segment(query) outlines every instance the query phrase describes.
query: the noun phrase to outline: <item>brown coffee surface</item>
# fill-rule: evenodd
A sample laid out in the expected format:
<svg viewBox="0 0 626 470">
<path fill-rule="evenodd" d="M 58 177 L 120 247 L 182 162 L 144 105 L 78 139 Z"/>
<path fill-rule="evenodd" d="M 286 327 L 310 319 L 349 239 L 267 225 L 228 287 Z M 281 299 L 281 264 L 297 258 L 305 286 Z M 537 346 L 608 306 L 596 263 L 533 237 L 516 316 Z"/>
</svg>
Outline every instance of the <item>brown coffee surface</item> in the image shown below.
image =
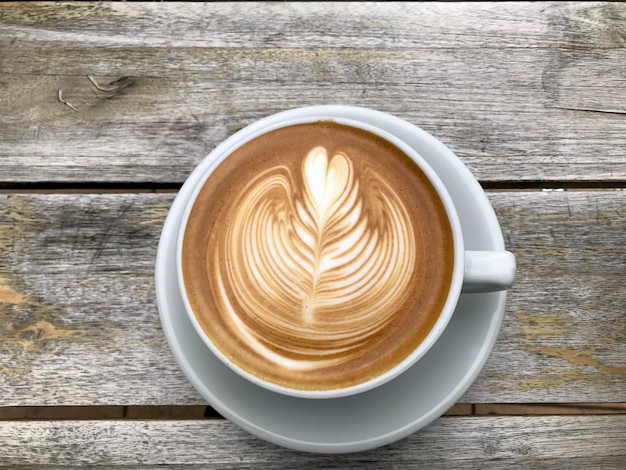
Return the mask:
<svg viewBox="0 0 626 470">
<path fill-rule="evenodd" d="M 359 384 L 386 372 L 407 357 L 431 331 L 444 305 L 451 280 L 454 257 L 452 234 L 443 204 L 426 176 L 406 154 L 389 142 L 369 132 L 327 121 L 278 129 L 253 140 L 233 152 L 209 177 L 194 203 L 184 235 L 182 253 L 183 278 L 188 299 L 202 329 L 228 359 L 256 377 L 287 387 L 302 390 L 330 390 Z"/>
</svg>

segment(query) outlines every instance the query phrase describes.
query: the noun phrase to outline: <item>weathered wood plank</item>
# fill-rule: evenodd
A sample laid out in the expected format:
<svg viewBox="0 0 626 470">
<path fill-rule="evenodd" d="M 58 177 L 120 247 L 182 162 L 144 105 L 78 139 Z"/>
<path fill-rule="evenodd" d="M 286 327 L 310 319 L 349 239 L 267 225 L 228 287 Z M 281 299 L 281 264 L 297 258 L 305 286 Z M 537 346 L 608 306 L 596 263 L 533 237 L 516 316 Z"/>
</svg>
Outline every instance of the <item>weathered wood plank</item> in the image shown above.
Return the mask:
<svg viewBox="0 0 626 470">
<path fill-rule="evenodd" d="M 26 5 L 17 3 L 3 5 L 0 20 L 4 30 L 21 41 L 37 41 L 43 43 L 73 43 L 88 47 L 143 45 L 151 47 L 199 47 L 209 43 L 214 47 L 244 48 L 255 47 L 293 47 L 421 49 L 467 47 L 492 48 L 565 47 L 588 48 L 618 48 L 626 45 L 624 19 L 626 14 L 621 5 L 607 2 L 547 2 L 500 5 L 470 2 L 453 4 L 410 5 L 377 3 L 364 5 L 355 3 L 332 2 L 308 5 L 256 2 L 245 8 L 228 2 L 184 5 L 154 5 L 149 2 L 128 4 L 92 2 L 51 2 Z"/>
<path fill-rule="evenodd" d="M 174 195 L 168 194 L 0 194 L 0 406 L 87 405 L 189 405 L 204 404 L 176 365 L 161 330 L 155 303 L 153 274 L 158 235 Z M 626 307 L 626 250 L 624 235 L 625 191 L 489 193 L 503 228 L 508 248 L 517 254 L 519 272 L 515 287 L 511 290 L 502 333 L 487 366 L 461 403 L 601 402 L 626 402 L 626 325 L 623 313 Z"/>
<path fill-rule="evenodd" d="M 294 80 L 242 80 L 154 78 L 133 78 L 133 84 L 117 93 L 98 92 L 86 76 L 7 76 L 2 80 L 6 88 L 5 112 L 0 113 L 2 181 L 46 181 L 183 182 L 196 164 L 223 139 L 253 121 L 282 110 L 305 105 L 333 102 L 370 107 L 394 114 L 426 129 L 453 149 L 481 181 L 590 180 L 622 181 L 626 179 L 626 119 L 609 111 L 626 111 L 626 85 L 613 86 L 619 76 L 626 75 L 626 49 L 612 55 L 613 73 L 604 73 L 586 86 L 570 83 L 571 75 L 587 70 L 591 60 L 554 71 L 549 63 L 532 70 L 511 87 L 511 77 L 541 58 L 527 52 L 521 59 L 504 54 L 499 62 L 487 50 L 457 58 L 442 56 L 389 59 L 382 55 L 375 68 L 369 65 L 377 59 L 343 54 L 312 60 L 313 52 L 286 54 L 281 72 L 293 75 Z M 313 80 L 319 67 L 337 67 L 342 77 Z M 229 67 L 246 66 L 225 56 Z M 107 84 L 117 77 L 94 77 Z M 494 67 L 487 64 L 493 61 L 511 66 Z M 61 89 L 63 100 L 73 107 L 63 104 L 57 97 Z M 267 59 L 268 69 L 279 61 Z M 554 76 L 544 83 L 548 69 Z M 394 79 L 404 83 L 383 83 Z M 354 73 L 346 67 L 363 70 Z"/>
<path fill-rule="evenodd" d="M 86 4 L 0 6 L 0 89 L 0 160 L 2 164 L 0 182 L 56 181 L 75 182 L 182 182 L 197 163 L 222 139 L 253 121 L 277 111 L 305 105 L 335 102 L 365 106 L 393 113 L 426 129 L 451 147 L 482 181 L 566 180 L 571 181 L 626 181 L 626 126 L 625 43 L 626 4 L 426 4 L 404 5 L 352 4 L 262 4 L 245 9 L 229 4 L 208 5 Z M 101 91 L 121 76 L 131 76 L 132 85 L 116 91 Z"/>
<path fill-rule="evenodd" d="M 497 391 L 495 401 L 507 402 L 507 396 L 526 395 L 530 401 L 574 401 L 567 397 L 582 396 L 594 388 L 594 401 L 620 401 L 626 390 L 626 290 L 626 246 L 624 235 L 626 224 L 626 192 L 555 192 L 491 194 L 490 198 L 502 225 L 507 247 L 516 254 L 518 266 L 516 285 L 510 292 L 504 330 L 493 355 L 477 385 L 468 392 L 465 399 L 481 401 L 481 386 L 490 383 Z M 609 380 L 622 392 L 602 390 Z M 552 399 L 531 399 L 535 393 Z"/>
<path fill-rule="evenodd" d="M 224 420 L 182 421 L 114 421 L 0 422 L 0 468 L 22 465 L 77 465 L 130 466 L 167 464 L 190 465 L 194 468 L 214 468 L 237 465 L 242 468 L 352 468 L 423 468 L 427 466 L 451 468 L 544 468 L 549 467 L 622 469 L 626 453 L 626 416 L 590 417 L 449 417 L 440 419 L 422 431 L 394 444 L 372 451 L 336 456 L 313 455 L 285 450 L 257 439 Z"/>
</svg>

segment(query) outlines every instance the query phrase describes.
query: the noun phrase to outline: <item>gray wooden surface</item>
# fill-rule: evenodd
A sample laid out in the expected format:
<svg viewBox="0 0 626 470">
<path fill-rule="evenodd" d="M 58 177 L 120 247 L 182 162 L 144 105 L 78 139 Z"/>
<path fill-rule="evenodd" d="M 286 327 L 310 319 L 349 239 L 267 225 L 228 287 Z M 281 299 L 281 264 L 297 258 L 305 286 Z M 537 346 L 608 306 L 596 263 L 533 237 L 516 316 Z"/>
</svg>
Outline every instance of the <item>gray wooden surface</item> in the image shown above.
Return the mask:
<svg viewBox="0 0 626 470">
<path fill-rule="evenodd" d="M 0 352 L 0 406 L 198 404 L 202 401 L 180 372 L 165 341 L 156 311 L 153 274 L 158 235 L 174 195 L 141 193 L 132 194 L 0 194 L 0 301 L 0 324 L 3 330 Z M 489 192 L 501 224 L 508 248 L 517 254 L 519 275 L 509 297 L 503 329 L 495 350 L 483 373 L 461 401 L 469 403 L 494 402 L 626 402 L 626 289 L 626 247 L 624 243 L 624 216 L 626 212 L 626 191 Z"/>
<path fill-rule="evenodd" d="M 220 140 L 255 120 L 281 110 L 309 104 L 338 103 L 367 106 L 392 113 L 426 129 L 448 144 L 482 181 L 626 181 L 626 107 L 626 5 L 617 3 L 455 4 L 277 3 L 242 5 L 236 3 L 173 5 L 125 3 L 92 3 L 0 6 L 0 127 L 3 131 L 1 182 L 182 182 L 191 170 Z M 125 82 L 108 85 L 124 76 Z"/>
<path fill-rule="evenodd" d="M 626 439 L 626 396 L 626 149 L 626 4 L 602 2 L 476 3 L 190 3 L 0 3 L 0 468 L 61 468 L 97 465 L 102 468 L 430 468 L 624 468 Z M 155 305 L 153 272 L 159 233 L 176 191 L 197 163 L 222 139 L 257 119 L 288 108 L 321 103 L 354 104 L 387 111 L 426 129 L 453 149 L 487 189 L 501 224 L 508 248 L 517 254 L 518 278 L 510 294 L 501 335 L 484 370 L 453 412 L 421 432 L 384 449 L 341 457 L 313 456 L 286 451 L 252 437 L 224 420 L 182 420 L 201 415 L 203 401 L 180 372 L 163 337 Z"/>
<path fill-rule="evenodd" d="M 445 417 L 420 432 L 389 446 L 373 451 L 337 456 L 326 456 L 294 452 L 263 442 L 225 421 L 204 420 L 174 421 L 114 421 L 0 422 L 0 468 L 27 465 L 84 465 L 99 462 L 107 468 L 133 468 L 170 463 L 186 468 L 352 468 L 356 469 L 405 468 L 430 468 L 461 469 L 512 468 L 622 469 L 626 454 L 626 416 L 595 416 L 577 417 L 552 416 L 548 417 Z"/>
</svg>

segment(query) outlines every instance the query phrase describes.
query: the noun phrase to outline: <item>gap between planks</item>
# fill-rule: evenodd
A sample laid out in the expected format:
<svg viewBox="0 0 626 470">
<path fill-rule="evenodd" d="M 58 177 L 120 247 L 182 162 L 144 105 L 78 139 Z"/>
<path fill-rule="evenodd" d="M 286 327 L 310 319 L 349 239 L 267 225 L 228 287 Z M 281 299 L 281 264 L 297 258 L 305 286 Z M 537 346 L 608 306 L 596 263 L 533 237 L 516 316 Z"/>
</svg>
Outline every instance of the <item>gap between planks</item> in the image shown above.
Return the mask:
<svg viewBox="0 0 626 470">
<path fill-rule="evenodd" d="M 211 407 L 202 405 L 181 406 L 22 406 L 0 407 L 0 420 L 77 420 L 112 419 L 170 419 L 174 420 L 208 418 L 223 418 L 220 414 Z M 480 404 L 456 404 L 447 411 L 445 416 L 538 416 L 561 415 L 601 415 L 626 414 L 626 403 L 538 403 L 524 404 L 500 403 L 484 403 Z"/>
</svg>

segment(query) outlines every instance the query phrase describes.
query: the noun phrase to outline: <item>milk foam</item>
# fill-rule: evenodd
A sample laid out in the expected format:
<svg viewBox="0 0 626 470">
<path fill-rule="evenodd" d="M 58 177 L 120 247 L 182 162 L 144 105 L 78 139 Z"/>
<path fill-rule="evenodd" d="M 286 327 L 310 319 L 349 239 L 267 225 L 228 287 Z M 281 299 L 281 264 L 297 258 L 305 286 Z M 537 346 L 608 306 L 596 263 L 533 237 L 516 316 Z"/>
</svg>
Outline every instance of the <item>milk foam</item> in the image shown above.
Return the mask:
<svg viewBox="0 0 626 470">
<path fill-rule="evenodd" d="M 264 170 L 243 187 L 220 243 L 216 243 L 211 264 L 219 303 L 234 331 L 239 331 L 240 340 L 279 366 L 296 370 L 305 370 L 348 362 L 391 321 L 394 314 L 410 294 L 416 258 L 415 234 L 409 213 L 391 185 L 374 172 L 357 175 L 349 155 L 338 153 L 330 157 L 325 147 L 317 146 L 303 158 L 300 175 L 294 175 L 287 166 L 280 165 Z"/>
</svg>

